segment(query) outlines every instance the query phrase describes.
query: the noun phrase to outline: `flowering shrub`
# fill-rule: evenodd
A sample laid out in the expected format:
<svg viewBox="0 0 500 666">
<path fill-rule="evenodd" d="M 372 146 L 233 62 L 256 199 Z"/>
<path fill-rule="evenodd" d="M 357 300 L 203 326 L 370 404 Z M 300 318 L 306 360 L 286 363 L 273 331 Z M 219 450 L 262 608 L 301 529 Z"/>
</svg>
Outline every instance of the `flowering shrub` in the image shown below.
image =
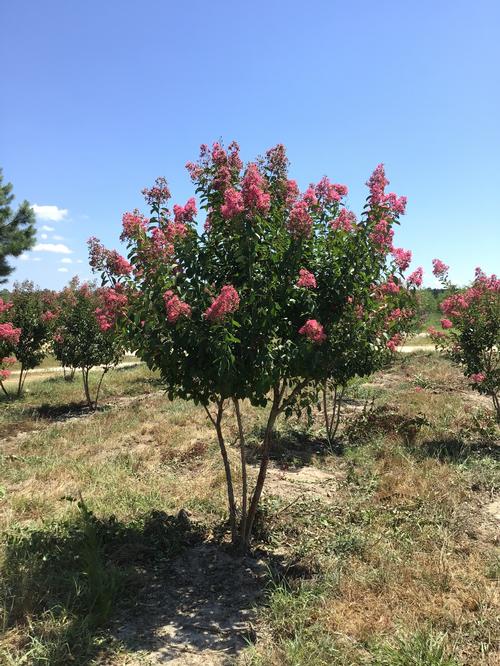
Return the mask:
<svg viewBox="0 0 500 666">
<path fill-rule="evenodd" d="M 118 274 L 106 259 L 108 253 L 95 239 L 90 242 L 92 262 L 111 289 L 128 295 L 127 332 L 139 356 L 160 373 L 170 395 L 202 404 L 217 433 L 226 476 L 232 542 L 248 545 L 267 470 L 273 429 L 277 418 L 301 406 L 312 389 L 329 381 L 344 384 L 356 374 L 366 374 L 390 357 L 412 317 L 410 285 L 401 275 L 412 259 L 409 252 L 392 248 L 393 228 L 405 207 L 406 199 L 384 191 L 388 182 L 381 164 L 369 180 L 370 196 L 361 222 L 345 206 L 346 186 L 330 182 L 326 177 L 301 193 L 295 181 L 288 178 L 288 160 L 281 144 L 244 168 L 235 142 L 226 149 L 217 143 L 211 148 L 202 146 L 199 162 L 187 165 L 205 216 L 204 232 L 199 232 L 195 222 L 196 208 L 193 198 L 184 206 L 168 207 L 170 193 L 164 178 L 143 193 L 152 211 L 149 220 L 138 211 L 124 214 L 122 238 L 127 243 L 131 275 Z M 249 490 L 245 459 L 244 425 L 240 406 L 243 399 L 268 408 L 261 452 L 261 463 L 255 487 Z M 227 452 L 224 417 L 232 403 L 240 444 L 242 489 L 240 502 L 236 501 L 232 469 Z"/>
<path fill-rule="evenodd" d="M 476 268 L 474 280 L 467 289 L 458 289 L 452 285 L 448 277 L 448 266 L 436 258 L 433 262 L 435 274 L 449 291 L 449 295 L 444 299 L 440 306 L 444 316 L 441 320 L 442 332 L 432 327 L 428 330 L 437 347 L 445 351 L 452 361 L 462 368 L 472 387 L 480 393 L 491 397 L 498 422 L 500 420 L 500 280 L 495 275 L 487 276 L 480 268 Z"/>
<path fill-rule="evenodd" d="M 66 288 L 62 290 L 58 296 L 56 306 L 56 315 L 54 321 L 52 347 L 55 356 L 65 368 L 81 369 L 85 398 L 89 407 L 96 408 L 103 379 L 108 370 L 119 362 L 124 350 L 122 339 L 116 329 L 115 322 L 121 316 L 127 298 L 112 289 L 96 289 L 94 285 L 80 284 L 75 277 Z M 89 374 L 93 366 L 101 366 L 103 370 L 93 397 L 89 382 Z M 123 264 L 112 263 L 115 267 Z M 119 276 L 124 273 L 119 269 Z"/>
<path fill-rule="evenodd" d="M 17 396 L 21 395 L 26 377 L 27 372 L 40 364 L 45 355 L 50 333 L 53 314 L 50 310 L 55 296 L 52 292 L 35 289 L 31 281 L 15 285 L 12 295 L 12 300 L 7 303 L 0 299 L 0 385 L 4 393 L 9 394 L 3 382 L 11 374 L 9 367 L 17 360 L 21 365 L 17 387 Z"/>
</svg>

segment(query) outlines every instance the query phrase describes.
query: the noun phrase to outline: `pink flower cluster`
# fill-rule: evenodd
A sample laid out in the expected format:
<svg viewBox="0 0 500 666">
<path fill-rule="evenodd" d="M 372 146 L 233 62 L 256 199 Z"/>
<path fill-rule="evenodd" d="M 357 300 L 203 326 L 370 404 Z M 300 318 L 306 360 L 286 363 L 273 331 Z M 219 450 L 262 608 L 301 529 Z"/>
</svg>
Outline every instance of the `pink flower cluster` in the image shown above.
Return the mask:
<svg viewBox="0 0 500 666">
<path fill-rule="evenodd" d="M 239 308 L 240 300 L 239 294 L 232 285 L 226 285 L 222 287 L 220 294 L 213 299 L 211 304 L 204 313 L 205 318 L 210 321 L 220 321 L 224 319 L 226 315 L 234 312 Z"/>
<path fill-rule="evenodd" d="M 296 284 L 297 287 L 309 289 L 313 289 L 317 287 L 316 278 L 311 272 L 303 268 L 299 270 L 299 276 L 298 280 Z"/>
<path fill-rule="evenodd" d="M 401 344 L 402 338 L 400 334 L 396 334 L 390 338 L 386 343 L 386 347 L 392 352 L 395 352 L 397 347 Z"/>
<path fill-rule="evenodd" d="M 145 188 L 141 191 L 145 198 L 146 203 L 151 206 L 162 206 L 171 196 L 166 179 L 163 177 L 159 177 L 155 180 L 155 184 L 150 188 Z"/>
<path fill-rule="evenodd" d="M 307 205 L 305 201 L 298 201 L 291 209 L 287 225 L 289 231 L 292 236 L 297 239 L 309 237 L 312 231 L 313 223 L 313 219 L 309 213 Z"/>
<path fill-rule="evenodd" d="M 47 323 L 53 320 L 57 315 L 53 312 L 49 310 L 41 314 L 41 320 L 45 323 Z"/>
<path fill-rule="evenodd" d="M 477 373 L 475 373 L 470 376 L 470 380 L 475 384 L 479 384 L 484 382 L 486 378 L 486 374 L 481 372 Z"/>
<path fill-rule="evenodd" d="M 407 198 L 403 196 L 399 197 L 394 193 L 385 194 L 385 188 L 389 183 L 385 175 L 384 165 L 381 163 L 376 168 L 370 178 L 366 183 L 369 188 L 371 204 L 375 206 L 383 206 L 390 209 L 391 213 L 396 216 L 405 214 Z"/>
<path fill-rule="evenodd" d="M 339 213 L 338 216 L 331 221 L 331 228 L 336 231 L 344 231 L 348 232 L 351 231 L 356 223 L 356 215 L 352 212 L 346 209 L 347 208 L 342 208 Z"/>
<path fill-rule="evenodd" d="M 243 195 L 230 186 L 224 193 L 224 202 L 220 209 L 222 217 L 225 219 L 230 219 L 243 212 L 244 208 Z"/>
<path fill-rule="evenodd" d="M 395 294 L 399 293 L 400 289 L 400 287 L 396 282 L 395 284 L 393 276 L 390 276 L 387 282 L 384 284 L 380 286 L 380 291 L 385 294 Z"/>
<path fill-rule="evenodd" d="M 11 371 L 5 366 L 13 365 L 16 361 L 15 357 L 5 357 L 0 359 L 0 381 L 7 379 L 11 375 Z"/>
<path fill-rule="evenodd" d="M 13 307 L 13 303 L 11 302 L 5 302 L 0 296 L 0 314 L 1 314 L 7 311 Z"/>
<path fill-rule="evenodd" d="M 90 265 L 93 269 L 100 270 L 109 272 L 113 276 L 120 276 L 129 275 L 132 269 L 131 264 L 115 250 L 107 250 L 95 237 L 91 237 L 87 242 L 89 249 L 89 261 Z"/>
<path fill-rule="evenodd" d="M 99 294 L 102 300 L 104 306 L 96 308 L 95 313 L 100 330 L 104 332 L 112 328 L 119 317 L 123 315 L 128 302 L 128 299 L 119 284 L 115 287 L 109 288 L 103 288 L 99 290 Z"/>
<path fill-rule="evenodd" d="M 375 225 L 370 235 L 370 237 L 374 244 L 383 252 L 387 252 L 392 250 L 392 243 L 394 235 L 394 231 L 392 230 L 390 222 L 386 219 L 380 219 Z"/>
<path fill-rule="evenodd" d="M 445 275 L 450 267 L 445 264 L 445 263 L 438 259 L 434 259 L 432 260 L 433 268 L 433 273 L 436 277 L 440 277 Z"/>
<path fill-rule="evenodd" d="M 453 327 L 453 322 L 446 318 L 442 318 L 440 321 L 441 325 L 443 329 L 449 329 Z"/>
<path fill-rule="evenodd" d="M 180 299 L 172 290 L 169 290 L 164 293 L 163 298 L 167 315 L 167 321 L 172 324 L 175 324 L 180 317 L 184 317 L 189 318 L 191 315 L 191 307 L 185 302 Z"/>
<path fill-rule="evenodd" d="M 401 272 L 406 271 L 409 266 L 411 262 L 412 256 L 412 252 L 409 250 L 405 250 L 402 248 L 394 248 L 392 252 L 396 264 Z"/>
<path fill-rule="evenodd" d="M 325 341 L 327 337 L 324 331 L 324 328 L 317 320 L 311 319 L 306 321 L 306 322 L 298 331 L 300 335 L 304 335 L 315 344 L 321 344 Z"/>
<path fill-rule="evenodd" d="M 214 143 L 211 150 L 206 144 L 202 144 L 200 148 L 200 157 L 197 163 L 187 162 L 186 167 L 190 174 L 192 181 L 196 183 L 201 183 L 204 177 L 213 178 L 212 183 L 213 187 L 219 190 L 223 190 L 230 185 L 233 179 L 237 179 L 242 167 L 242 162 L 239 155 L 239 146 L 234 140 L 228 147 L 227 152 L 219 142 Z M 215 175 L 211 176 L 214 170 L 215 166 Z"/>
<path fill-rule="evenodd" d="M 297 182 L 295 180 L 289 179 L 286 183 L 286 194 L 285 203 L 287 208 L 291 208 L 297 200 L 299 196 L 300 192 Z"/>
<path fill-rule="evenodd" d="M 412 286 L 420 287 L 422 283 L 423 279 L 423 269 L 422 267 L 418 267 L 415 271 L 410 274 L 407 280 L 407 285 Z"/>
<path fill-rule="evenodd" d="M 17 345 L 19 341 L 22 332 L 20 328 L 15 328 L 11 322 L 5 323 L 0 323 L 0 342 L 5 342 L 11 345 Z"/>
<path fill-rule="evenodd" d="M 438 330 L 434 327 L 430 325 L 427 330 L 430 336 L 435 339 L 438 340 L 443 338 L 447 335 L 443 332 Z"/>
<path fill-rule="evenodd" d="M 123 230 L 120 239 L 125 240 L 134 238 L 141 233 L 146 231 L 148 224 L 148 219 L 136 209 L 132 212 L 127 212 L 122 215 L 122 222 Z"/>
<path fill-rule="evenodd" d="M 332 203 L 340 201 L 342 197 L 346 196 L 348 192 L 348 189 L 346 185 L 336 184 L 330 182 L 328 178 L 324 176 L 315 187 L 316 196 L 327 203 Z"/>
<path fill-rule="evenodd" d="M 174 216 L 174 222 L 178 224 L 181 223 L 185 224 L 186 223 L 192 222 L 194 218 L 197 214 L 197 209 L 195 200 L 192 196 L 183 207 L 182 206 L 175 204 L 173 208 Z"/>
<path fill-rule="evenodd" d="M 270 194 L 265 191 L 265 180 L 259 171 L 256 163 L 249 163 L 242 182 L 242 194 L 244 203 L 247 208 L 256 210 L 261 213 L 267 213 L 271 205 Z"/>
</svg>

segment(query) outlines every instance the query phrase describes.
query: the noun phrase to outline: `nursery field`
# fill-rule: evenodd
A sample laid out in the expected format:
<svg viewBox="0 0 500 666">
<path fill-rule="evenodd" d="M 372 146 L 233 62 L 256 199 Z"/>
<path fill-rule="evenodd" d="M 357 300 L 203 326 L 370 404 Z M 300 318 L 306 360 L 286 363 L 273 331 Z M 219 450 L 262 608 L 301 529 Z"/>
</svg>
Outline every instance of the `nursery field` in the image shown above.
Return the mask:
<svg viewBox="0 0 500 666">
<path fill-rule="evenodd" d="M 391 368 L 349 386 L 338 444 L 333 451 L 324 444 L 320 414 L 278 422 L 273 438 L 272 457 L 251 555 L 237 556 L 229 547 L 224 476 L 217 442 L 203 409 L 182 401 L 168 401 L 157 378 L 141 364 L 110 371 L 103 387 L 101 405 L 95 413 L 83 406 L 81 380 L 68 382 L 60 375 L 27 379 L 24 397 L 0 402 L 0 493 L 2 634 L 0 652 L 1 664 L 183 664 L 275 666 L 366 665 L 492 666 L 499 663 L 498 542 L 500 512 L 498 432 L 488 400 L 470 391 L 462 375 L 435 352 L 401 354 Z M 264 414 L 243 402 L 244 415 L 252 424 L 247 453 L 250 474 L 255 476 Z M 236 462 L 239 452 L 234 445 L 229 452 Z"/>
</svg>

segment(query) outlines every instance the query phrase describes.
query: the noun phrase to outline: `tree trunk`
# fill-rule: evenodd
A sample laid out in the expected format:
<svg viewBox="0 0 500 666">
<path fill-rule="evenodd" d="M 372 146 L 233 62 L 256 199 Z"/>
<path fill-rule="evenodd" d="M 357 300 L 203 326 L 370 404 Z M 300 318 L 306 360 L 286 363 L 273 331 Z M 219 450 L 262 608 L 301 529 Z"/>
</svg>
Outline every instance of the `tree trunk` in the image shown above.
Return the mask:
<svg viewBox="0 0 500 666">
<path fill-rule="evenodd" d="M 245 545 L 247 518 L 247 476 L 246 457 L 245 440 L 240 408 L 238 399 L 233 398 L 238 428 L 238 435 L 240 452 L 242 485 L 241 517 L 239 529 L 240 541 L 240 548 L 244 549 Z"/>
</svg>

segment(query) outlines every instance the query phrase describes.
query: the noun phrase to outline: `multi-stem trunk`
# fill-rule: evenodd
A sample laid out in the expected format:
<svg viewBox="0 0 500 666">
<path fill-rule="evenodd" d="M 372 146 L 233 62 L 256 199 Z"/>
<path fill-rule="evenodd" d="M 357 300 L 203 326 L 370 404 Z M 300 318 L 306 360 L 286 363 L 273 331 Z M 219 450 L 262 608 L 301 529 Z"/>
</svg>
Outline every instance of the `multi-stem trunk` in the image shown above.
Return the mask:
<svg viewBox="0 0 500 666">
<path fill-rule="evenodd" d="M 339 388 L 335 383 L 333 386 L 332 412 L 330 417 L 328 413 L 328 382 L 325 380 L 322 387 L 323 399 L 323 410 L 327 439 L 330 446 L 332 446 L 336 436 L 340 422 L 342 401 L 345 389 L 344 385 Z"/>
</svg>

